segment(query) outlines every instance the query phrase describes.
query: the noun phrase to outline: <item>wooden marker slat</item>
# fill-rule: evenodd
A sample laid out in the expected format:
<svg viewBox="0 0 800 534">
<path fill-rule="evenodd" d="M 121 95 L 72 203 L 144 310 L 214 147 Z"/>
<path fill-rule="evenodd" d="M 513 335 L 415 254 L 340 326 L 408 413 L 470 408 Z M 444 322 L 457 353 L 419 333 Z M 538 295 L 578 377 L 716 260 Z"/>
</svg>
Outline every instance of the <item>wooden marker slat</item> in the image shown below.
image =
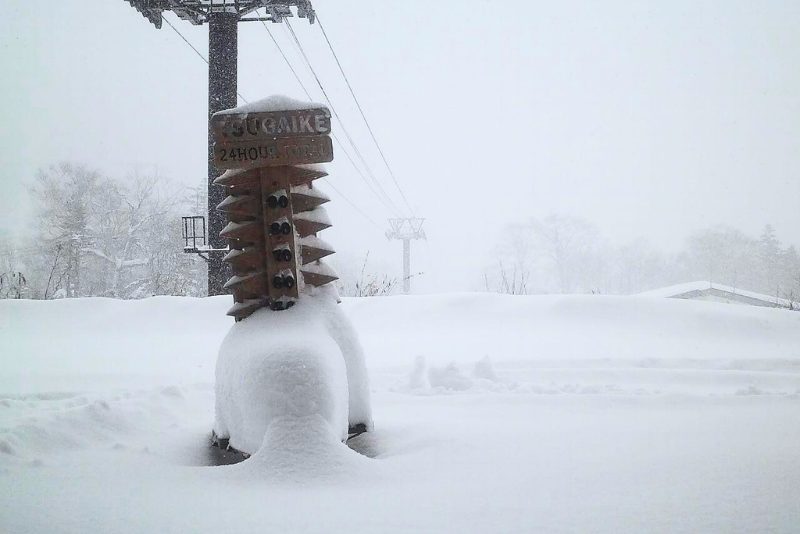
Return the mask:
<svg viewBox="0 0 800 534">
<path fill-rule="evenodd" d="M 216 142 L 213 149 L 214 166 L 218 169 L 240 169 L 245 168 L 254 169 L 275 166 L 288 166 L 292 165 L 329 162 L 333 160 L 333 151 L 331 138 L 327 136 L 280 138 L 249 141 L 232 144 Z"/>
<path fill-rule="evenodd" d="M 324 222 L 308 220 L 296 218 L 295 223 L 298 233 L 300 237 L 305 237 L 316 234 L 318 232 L 331 227 L 331 224 Z"/>
</svg>

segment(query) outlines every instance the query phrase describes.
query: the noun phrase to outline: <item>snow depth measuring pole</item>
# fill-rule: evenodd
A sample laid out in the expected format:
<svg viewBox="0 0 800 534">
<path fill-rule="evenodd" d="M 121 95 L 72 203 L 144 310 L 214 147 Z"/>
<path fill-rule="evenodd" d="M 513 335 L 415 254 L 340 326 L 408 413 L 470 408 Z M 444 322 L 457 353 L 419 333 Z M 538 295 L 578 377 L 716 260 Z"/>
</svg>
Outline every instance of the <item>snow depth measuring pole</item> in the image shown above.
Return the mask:
<svg viewBox="0 0 800 534">
<path fill-rule="evenodd" d="M 213 183 L 225 187 L 227 196 L 216 208 L 228 215 L 229 222 L 219 235 L 228 239 L 230 250 L 223 260 L 231 265 L 234 276 L 223 286 L 233 291 L 234 305 L 227 313 L 239 321 L 265 306 L 275 311 L 288 309 L 296 302 L 304 286 L 321 286 L 337 279 L 336 274 L 319 260 L 334 252 L 330 246 L 316 237 L 316 233 L 331 226 L 322 204 L 330 199 L 312 187 L 312 181 L 328 174 L 314 164 L 332 161 L 331 114 L 325 106 L 297 107 L 295 101 L 274 97 L 252 104 L 216 113 L 211 118 L 211 131 L 214 139 L 213 160 L 218 169 L 228 169 Z"/>
<path fill-rule="evenodd" d="M 214 113 L 237 105 L 238 22 L 267 22 L 280 23 L 293 15 L 291 8 L 295 6 L 298 18 L 306 18 L 312 25 L 316 18 L 310 0 L 125 0 L 160 30 L 164 21 L 177 33 L 181 33 L 163 15 L 165 11 L 171 11 L 178 17 L 194 25 L 209 24 L 208 81 L 208 110 L 209 120 Z M 208 173 L 208 295 L 224 294 L 223 284 L 225 273 L 221 250 L 225 241 L 218 236 L 223 226 L 223 216 L 214 210 L 222 198 L 220 189 L 212 186 L 212 182 L 219 175 L 213 163 L 212 151 L 212 137 L 209 125 L 208 148 L 209 152 Z M 264 8 L 265 14 L 260 16 L 257 10 Z"/>
</svg>

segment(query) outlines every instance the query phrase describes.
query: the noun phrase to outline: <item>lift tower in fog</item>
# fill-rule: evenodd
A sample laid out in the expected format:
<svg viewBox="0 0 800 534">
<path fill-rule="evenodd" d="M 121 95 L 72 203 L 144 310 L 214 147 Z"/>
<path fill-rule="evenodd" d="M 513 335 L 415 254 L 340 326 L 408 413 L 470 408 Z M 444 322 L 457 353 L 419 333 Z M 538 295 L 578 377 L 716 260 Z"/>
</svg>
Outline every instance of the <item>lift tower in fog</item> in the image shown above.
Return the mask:
<svg viewBox="0 0 800 534">
<path fill-rule="evenodd" d="M 295 7 L 299 17 L 308 19 L 309 23 L 314 23 L 315 16 L 310 0 L 124 0 L 135 8 L 157 28 L 161 29 L 164 11 L 172 11 L 180 18 L 194 25 L 208 24 L 209 29 L 208 78 L 208 117 L 219 111 L 237 106 L 237 59 L 238 55 L 237 32 L 239 22 L 259 21 L 282 22 L 285 18 L 293 16 L 291 8 Z M 226 239 L 219 237 L 225 223 L 225 215 L 215 208 L 224 199 L 225 193 L 222 187 L 212 187 L 212 182 L 219 174 L 213 163 L 212 137 L 209 124 L 208 149 L 208 242 L 205 250 L 208 254 L 208 295 L 224 294 L 223 285 L 228 278 L 222 259 L 226 245 Z M 266 10 L 266 16 L 261 16 L 255 11 L 261 8 Z"/>
<path fill-rule="evenodd" d="M 403 293 L 407 295 L 410 291 L 410 280 L 412 276 L 410 272 L 411 258 L 411 240 L 422 239 L 426 239 L 422 226 L 425 220 L 424 218 L 413 217 L 411 218 L 395 218 L 389 219 L 390 230 L 386 232 L 387 239 L 393 239 L 402 240 L 403 244 Z"/>
</svg>

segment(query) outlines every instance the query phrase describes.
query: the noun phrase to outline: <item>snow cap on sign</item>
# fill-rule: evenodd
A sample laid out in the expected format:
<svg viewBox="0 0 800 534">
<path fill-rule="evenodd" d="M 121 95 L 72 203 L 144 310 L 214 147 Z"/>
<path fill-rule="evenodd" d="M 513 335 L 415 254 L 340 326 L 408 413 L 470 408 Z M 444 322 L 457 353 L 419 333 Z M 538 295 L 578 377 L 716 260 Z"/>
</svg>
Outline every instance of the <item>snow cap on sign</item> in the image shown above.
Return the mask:
<svg viewBox="0 0 800 534">
<path fill-rule="evenodd" d="M 289 111 L 315 109 L 327 109 L 325 105 L 319 103 L 311 102 L 299 101 L 283 95 L 274 95 L 230 109 L 220 111 L 214 114 L 215 116 L 222 115 L 253 113 L 266 112 Z"/>
<path fill-rule="evenodd" d="M 301 195 L 315 198 L 326 201 L 330 201 L 331 200 L 329 196 L 317 187 L 312 188 L 307 184 L 303 184 L 291 187 L 291 193 L 295 195 Z"/>
<path fill-rule="evenodd" d="M 301 220 L 324 225 L 331 226 L 332 224 L 325 208 L 317 207 L 312 210 L 300 213 L 295 215 L 295 220 Z"/>
</svg>

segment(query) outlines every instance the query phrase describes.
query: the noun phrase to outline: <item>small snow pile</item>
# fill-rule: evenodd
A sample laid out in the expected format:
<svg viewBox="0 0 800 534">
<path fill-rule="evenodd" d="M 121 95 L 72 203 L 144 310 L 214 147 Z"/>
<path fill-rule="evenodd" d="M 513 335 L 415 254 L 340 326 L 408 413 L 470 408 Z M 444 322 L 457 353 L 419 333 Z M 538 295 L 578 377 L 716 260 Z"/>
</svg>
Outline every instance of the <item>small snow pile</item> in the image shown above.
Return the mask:
<svg viewBox="0 0 800 534">
<path fill-rule="evenodd" d="M 481 391 L 496 391 L 505 387 L 496 375 L 490 359 L 487 355 L 475 363 L 471 377 L 467 376 L 455 362 L 451 362 L 444 366 L 438 367 L 432 366 L 428 367 L 425 357 L 420 355 L 416 357 L 413 367 L 407 378 L 407 382 L 405 386 L 398 388 L 398 390 L 414 393 L 425 394 L 448 392 Z"/>
<path fill-rule="evenodd" d="M 281 95 L 273 95 L 268 97 L 233 108 L 218 112 L 216 115 L 223 115 L 283 111 L 289 111 L 324 108 L 324 104 L 310 102 L 297 100 L 287 96 Z"/>
<path fill-rule="evenodd" d="M 468 377 L 462 374 L 457 365 L 453 361 L 451 363 L 441 368 L 433 367 L 429 370 L 429 381 L 432 388 L 440 388 L 448 390 L 461 391 L 467 390 L 471 388 L 473 384 L 472 380 Z"/>
<path fill-rule="evenodd" d="M 232 327 L 221 346 L 216 369 L 216 417 L 214 430 L 219 437 L 229 437 L 231 446 L 244 452 L 255 453 L 263 443 L 281 443 L 281 438 L 266 435 L 277 421 L 323 421 L 325 428 L 313 430 L 323 435 L 332 434 L 339 442 L 347 437 L 348 427 L 361 423 L 372 428 L 368 382 L 363 353 L 354 330 L 337 305 L 332 291 L 322 288 L 313 295 L 304 295 L 292 309 L 278 312 L 262 309 Z"/>
<path fill-rule="evenodd" d="M 427 367 L 425 357 L 420 355 L 416 357 L 414 366 L 408 378 L 408 390 L 424 390 L 429 388 L 430 386 L 427 375 Z"/>
<path fill-rule="evenodd" d="M 473 372 L 473 377 L 477 379 L 487 380 L 493 382 L 497 382 L 498 378 L 493 367 L 491 360 L 488 355 L 476 362 Z"/>
</svg>

